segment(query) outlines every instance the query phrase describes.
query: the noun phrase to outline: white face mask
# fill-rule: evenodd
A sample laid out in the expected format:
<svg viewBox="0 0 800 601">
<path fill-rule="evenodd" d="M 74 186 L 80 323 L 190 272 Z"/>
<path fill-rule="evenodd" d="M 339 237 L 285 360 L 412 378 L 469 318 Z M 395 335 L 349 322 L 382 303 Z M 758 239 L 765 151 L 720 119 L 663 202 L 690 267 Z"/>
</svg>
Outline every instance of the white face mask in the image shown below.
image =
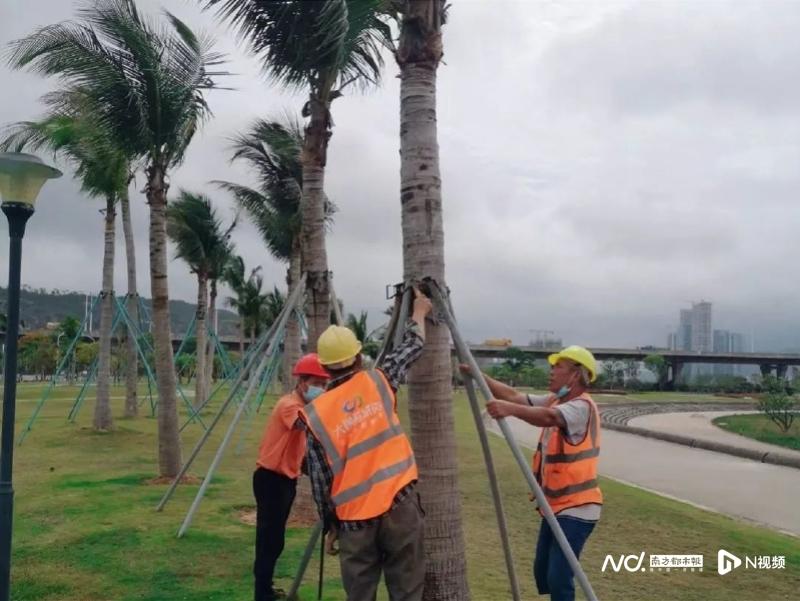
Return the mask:
<svg viewBox="0 0 800 601">
<path fill-rule="evenodd" d="M 309 386 L 307 390 L 303 394 L 304 399 L 308 402 L 311 402 L 317 398 L 325 391 L 324 388 L 316 386 Z"/>
</svg>

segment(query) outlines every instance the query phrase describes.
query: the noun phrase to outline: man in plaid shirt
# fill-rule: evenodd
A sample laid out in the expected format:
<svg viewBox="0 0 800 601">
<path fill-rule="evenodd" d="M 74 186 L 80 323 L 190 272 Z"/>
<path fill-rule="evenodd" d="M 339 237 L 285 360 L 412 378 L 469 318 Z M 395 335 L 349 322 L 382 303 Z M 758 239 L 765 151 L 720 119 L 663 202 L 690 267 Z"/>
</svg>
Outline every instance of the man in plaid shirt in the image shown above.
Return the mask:
<svg viewBox="0 0 800 601">
<path fill-rule="evenodd" d="M 382 570 L 392 601 L 417 601 L 421 599 L 425 570 L 424 566 L 422 509 L 416 487 L 416 466 L 411 455 L 414 477 L 395 493 L 387 512 L 368 519 L 339 519 L 332 494 L 335 475 L 331 465 L 336 451 L 324 444 L 324 439 L 330 440 L 336 435 L 326 431 L 318 420 L 315 425 L 312 406 L 304 418 L 307 429 L 307 460 L 314 498 L 327 533 L 326 546 L 329 553 L 335 553 L 334 544 L 338 537 L 343 582 L 350 601 L 374 599 Z M 395 394 L 411 365 L 422 353 L 425 337 L 425 318 L 432 309 L 431 301 L 416 289 L 412 316 L 406 324 L 402 341 L 377 367 L 391 388 L 392 418 L 396 423 Z M 320 338 L 318 345 L 320 359 L 331 375 L 327 390 L 315 403 L 317 407 L 330 402 L 331 392 L 357 376 L 364 378 L 359 344 L 349 330 L 332 326 Z M 397 423 L 392 437 L 404 436 Z M 326 362 L 326 346 L 336 348 L 330 356 Z M 344 463 L 353 458 L 353 451 L 344 455 Z M 337 356 L 342 344 L 347 351 Z M 398 458 L 387 458 L 385 463 L 390 464 Z M 371 452 L 382 453 L 380 445 Z M 387 437 L 380 435 L 374 437 L 383 440 Z"/>
</svg>

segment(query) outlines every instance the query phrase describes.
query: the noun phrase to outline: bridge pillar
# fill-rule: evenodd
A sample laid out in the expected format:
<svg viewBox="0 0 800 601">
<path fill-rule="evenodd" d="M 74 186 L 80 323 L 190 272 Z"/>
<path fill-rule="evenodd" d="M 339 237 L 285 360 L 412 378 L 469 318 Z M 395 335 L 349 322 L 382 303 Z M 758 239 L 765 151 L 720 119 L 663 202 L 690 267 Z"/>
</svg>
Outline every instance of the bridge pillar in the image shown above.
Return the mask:
<svg viewBox="0 0 800 601">
<path fill-rule="evenodd" d="M 763 364 L 759 365 L 762 376 L 767 376 L 771 374 L 773 365 L 769 364 Z"/>
<path fill-rule="evenodd" d="M 681 376 L 683 368 L 683 363 L 676 360 L 669 361 L 668 368 L 669 366 L 668 373 L 667 390 L 674 390 L 678 381 Z"/>
<path fill-rule="evenodd" d="M 776 365 L 776 372 L 778 379 L 785 379 L 788 367 L 787 365 L 783 364 L 780 364 Z"/>
</svg>

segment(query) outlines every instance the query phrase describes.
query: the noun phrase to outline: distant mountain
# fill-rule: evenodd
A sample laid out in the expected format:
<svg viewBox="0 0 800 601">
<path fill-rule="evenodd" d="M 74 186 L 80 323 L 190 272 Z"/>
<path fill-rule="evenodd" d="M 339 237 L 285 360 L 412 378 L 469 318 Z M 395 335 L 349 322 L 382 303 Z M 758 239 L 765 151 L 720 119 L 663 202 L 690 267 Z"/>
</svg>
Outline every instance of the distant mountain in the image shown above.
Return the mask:
<svg viewBox="0 0 800 601">
<path fill-rule="evenodd" d="M 20 310 L 20 317 L 26 329 L 36 329 L 45 327 L 48 323 L 59 322 L 69 315 L 81 320 L 85 318 L 87 303 L 87 295 L 81 292 L 25 288 L 21 291 Z M 196 305 L 173 299 L 170 303 L 171 327 L 172 333 L 177 335 L 187 331 L 196 310 Z M 222 335 L 237 335 L 238 316 L 229 310 L 219 309 L 219 328 Z M 6 313 L 7 289 L 0 286 L 0 313 Z M 97 330 L 99 323 L 99 306 L 95 306 L 92 317 L 93 330 Z M 147 315 L 151 310 L 151 299 L 142 299 Z M 97 297 L 92 297 L 88 301 L 89 305 Z"/>
</svg>

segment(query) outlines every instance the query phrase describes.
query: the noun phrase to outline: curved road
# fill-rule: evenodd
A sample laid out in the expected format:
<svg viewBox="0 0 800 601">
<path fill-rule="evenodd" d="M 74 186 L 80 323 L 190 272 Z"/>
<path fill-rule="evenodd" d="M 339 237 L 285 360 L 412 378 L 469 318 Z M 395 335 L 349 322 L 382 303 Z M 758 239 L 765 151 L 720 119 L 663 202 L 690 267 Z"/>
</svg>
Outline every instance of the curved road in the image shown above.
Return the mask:
<svg viewBox="0 0 800 601">
<path fill-rule="evenodd" d="M 800 513 L 797 509 L 797 503 L 800 498 L 800 469 L 767 464 L 716 452 L 703 450 L 606 429 L 602 432 L 600 470 L 602 475 L 714 511 L 753 522 L 800 537 Z M 528 448 L 536 448 L 540 429 L 511 417 L 508 421 L 519 443 Z M 491 419 L 490 431 L 501 435 L 495 423 Z"/>
</svg>

